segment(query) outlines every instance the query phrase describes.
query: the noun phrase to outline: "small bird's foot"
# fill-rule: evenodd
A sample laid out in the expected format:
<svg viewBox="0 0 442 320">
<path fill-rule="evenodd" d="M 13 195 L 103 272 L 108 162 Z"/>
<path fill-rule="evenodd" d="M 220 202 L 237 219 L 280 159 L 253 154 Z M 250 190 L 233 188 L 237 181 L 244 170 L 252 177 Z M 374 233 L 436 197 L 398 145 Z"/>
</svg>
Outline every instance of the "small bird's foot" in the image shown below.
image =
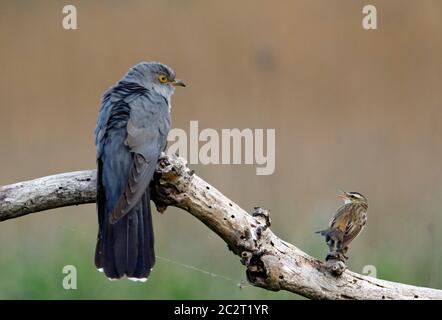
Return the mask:
<svg viewBox="0 0 442 320">
<path fill-rule="evenodd" d="M 325 260 L 325 261 L 332 260 L 337 260 L 345 262 L 347 259 L 348 261 L 348 256 L 344 255 L 342 252 L 338 252 L 334 251 L 336 252 L 329 252 L 326 257 Z"/>
<path fill-rule="evenodd" d="M 337 252 L 340 256 L 341 258 L 342 256 L 342 259 L 348 260 L 349 257 L 346 255 L 348 251 L 348 246 L 345 247 L 341 249 L 338 249 Z"/>
<path fill-rule="evenodd" d="M 325 261 L 334 260 L 339 260 L 339 254 L 336 252 L 329 252 L 326 257 L 325 260 Z"/>
</svg>

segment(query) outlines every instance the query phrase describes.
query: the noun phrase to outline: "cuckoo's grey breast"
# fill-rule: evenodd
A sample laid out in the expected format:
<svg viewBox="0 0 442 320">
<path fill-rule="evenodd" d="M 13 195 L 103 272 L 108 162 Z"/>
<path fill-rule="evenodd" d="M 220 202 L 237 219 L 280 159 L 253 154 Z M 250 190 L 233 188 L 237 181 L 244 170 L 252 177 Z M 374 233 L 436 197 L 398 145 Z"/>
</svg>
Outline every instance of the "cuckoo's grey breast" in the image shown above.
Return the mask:
<svg viewBox="0 0 442 320">
<path fill-rule="evenodd" d="M 96 149 L 98 171 L 97 184 L 97 203 L 99 227 L 95 259 L 96 267 L 111 279 L 120 278 L 125 275 L 130 279 L 142 281 L 147 278 L 155 262 L 153 230 L 151 217 L 149 184 L 152 179 L 159 156 L 165 148 L 170 125 L 170 100 L 176 86 L 184 86 L 183 82 L 175 78 L 175 73 L 169 66 L 156 62 L 142 62 L 131 68 L 121 80 L 104 94 L 97 122 L 96 133 Z"/>
</svg>

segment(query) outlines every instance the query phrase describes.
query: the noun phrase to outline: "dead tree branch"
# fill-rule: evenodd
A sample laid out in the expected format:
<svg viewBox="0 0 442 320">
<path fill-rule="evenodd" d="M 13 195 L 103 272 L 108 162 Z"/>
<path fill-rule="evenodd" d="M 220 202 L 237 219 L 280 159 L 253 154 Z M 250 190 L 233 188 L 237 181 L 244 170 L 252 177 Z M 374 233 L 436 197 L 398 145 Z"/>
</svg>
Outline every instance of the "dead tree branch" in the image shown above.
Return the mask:
<svg viewBox="0 0 442 320">
<path fill-rule="evenodd" d="M 186 165 L 183 159 L 174 157 L 166 157 L 160 161 L 154 182 L 152 196 L 159 211 L 164 211 L 167 206 L 175 206 L 189 212 L 222 238 L 232 252 L 239 256 L 246 268 L 247 278 L 253 285 L 274 291 L 285 290 L 314 299 L 442 299 L 442 290 L 414 286 L 377 279 L 327 265 L 303 252 L 295 246 L 280 239 L 270 230 L 270 220 L 269 211 L 256 207 L 253 213 L 249 214 L 215 188 L 196 175 Z M 60 174 L 0 187 L 0 221 L 15 218 L 36 212 L 61 207 L 95 202 L 96 190 L 96 170 L 87 170 Z"/>
</svg>

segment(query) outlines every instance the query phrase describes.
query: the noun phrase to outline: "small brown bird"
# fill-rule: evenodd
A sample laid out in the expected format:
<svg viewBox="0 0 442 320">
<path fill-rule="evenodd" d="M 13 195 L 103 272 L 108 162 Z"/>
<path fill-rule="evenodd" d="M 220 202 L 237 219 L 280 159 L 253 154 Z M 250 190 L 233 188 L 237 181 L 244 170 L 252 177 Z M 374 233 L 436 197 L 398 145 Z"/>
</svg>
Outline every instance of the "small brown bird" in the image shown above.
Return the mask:
<svg viewBox="0 0 442 320">
<path fill-rule="evenodd" d="M 341 260 L 348 259 L 346 255 L 350 242 L 356 238 L 365 226 L 367 219 L 368 202 L 366 198 L 361 194 L 357 192 L 344 192 L 338 196 L 344 200 L 344 204 L 339 208 L 334 216 L 330 221 L 328 229 L 316 232 L 324 236 L 329 248 L 329 252 L 326 259 L 327 260 L 332 258 Z"/>
</svg>

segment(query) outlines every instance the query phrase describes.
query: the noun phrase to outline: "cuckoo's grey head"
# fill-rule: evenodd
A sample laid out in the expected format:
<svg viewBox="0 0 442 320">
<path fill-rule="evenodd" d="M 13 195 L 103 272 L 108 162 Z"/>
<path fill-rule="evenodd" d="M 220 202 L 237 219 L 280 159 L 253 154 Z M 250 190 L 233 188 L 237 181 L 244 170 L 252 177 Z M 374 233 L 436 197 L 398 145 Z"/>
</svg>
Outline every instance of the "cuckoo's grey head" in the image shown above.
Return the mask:
<svg viewBox="0 0 442 320">
<path fill-rule="evenodd" d="M 123 79 L 123 81 L 134 82 L 149 89 L 151 89 L 155 91 L 169 100 L 174 91 L 176 86 L 180 86 L 185 87 L 184 82 L 175 78 L 175 73 L 173 69 L 164 64 L 157 62 L 141 62 L 130 69 Z"/>
</svg>

